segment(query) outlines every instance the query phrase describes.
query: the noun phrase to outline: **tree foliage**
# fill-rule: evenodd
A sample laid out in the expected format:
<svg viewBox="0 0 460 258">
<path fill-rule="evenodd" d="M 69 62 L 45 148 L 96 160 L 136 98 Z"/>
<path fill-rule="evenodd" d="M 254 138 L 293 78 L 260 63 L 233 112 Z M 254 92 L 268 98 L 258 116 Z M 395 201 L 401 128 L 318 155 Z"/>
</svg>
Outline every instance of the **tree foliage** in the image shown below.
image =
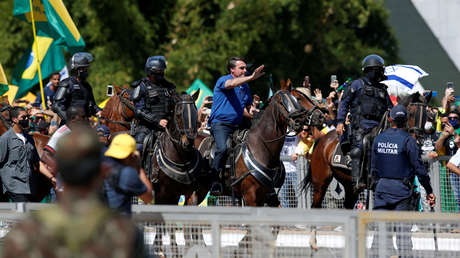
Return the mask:
<svg viewBox="0 0 460 258">
<path fill-rule="evenodd" d="M 267 73 L 272 73 L 275 81 L 284 78 L 293 78 L 296 87 L 300 85 L 301 79 L 305 74 L 309 74 L 314 87 L 328 88 L 330 74 L 337 74 L 342 81 L 349 77 L 358 77 L 361 73 L 361 61 L 367 54 L 376 53 L 384 57 L 390 64 L 398 61 L 398 49 L 396 40 L 387 22 L 387 11 L 383 8 L 383 0 L 254 0 L 250 1 L 236 0 L 195 0 L 135 1 L 83 0 L 77 1 L 63 0 L 87 44 L 87 51 L 95 55 L 95 61 L 91 68 L 89 79 L 94 88 L 96 99 L 104 99 L 105 85 L 112 83 L 119 85 L 129 83 L 142 76 L 146 57 L 153 55 L 165 55 L 168 60 L 167 78 L 175 82 L 179 89 L 186 89 L 197 77 L 212 88 L 218 77 L 224 74 L 227 59 L 232 56 L 243 56 L 248 62 L 256 65 L 265 64 Z M 0 17 L 7 25 L 0 28 L 0 35 L 4 43 L 0 52 L 0 60 L 10 75 L 14 65 L 32 41 L 32 31 L 27 24 L 12 17 L 12 1 L 0 3 Z M 267 79 L 258 81 L 250 88 L 262 95 L 266 95 L 268 83 Z"/>
</svg>

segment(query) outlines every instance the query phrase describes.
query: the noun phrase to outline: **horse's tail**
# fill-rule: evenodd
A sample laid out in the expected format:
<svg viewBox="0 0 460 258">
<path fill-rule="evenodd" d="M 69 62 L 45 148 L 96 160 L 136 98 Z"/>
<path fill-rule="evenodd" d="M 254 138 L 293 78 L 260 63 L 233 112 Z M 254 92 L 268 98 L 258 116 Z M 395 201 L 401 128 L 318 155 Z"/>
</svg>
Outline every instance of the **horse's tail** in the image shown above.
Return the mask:
<svg viewBox="0 0 460 258">
<path fill-rule="evenodd" d="M 300 185 L 300 191 L 303 192 L 307 192 L 311 185 L 312 178 L 311 165 L 312 164 L 309 164 L 306 176 L 305 177 L 301 182 Z"/>
</svg>

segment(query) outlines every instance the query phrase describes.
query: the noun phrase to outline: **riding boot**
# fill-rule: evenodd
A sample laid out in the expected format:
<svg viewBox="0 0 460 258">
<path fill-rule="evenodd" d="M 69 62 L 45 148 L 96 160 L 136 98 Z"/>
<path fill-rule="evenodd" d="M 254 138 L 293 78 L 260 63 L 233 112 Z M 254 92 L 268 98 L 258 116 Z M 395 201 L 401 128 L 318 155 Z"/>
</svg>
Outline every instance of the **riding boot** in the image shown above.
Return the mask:
<svg viewBox="0 0 460 258">
<path fill-rule="evenodd" d="M 211 172 L 211 176 L 210 174 L 212 181 L 210 190 L 210 194 L 214 196 L 218 196 L 223 194 L 223 186 L 220 179 L 219 175 L 219 171 L 212 169 Z"/>
<path fill-rule="evenodd" d="M 353 191 L 355 194 L 359 194 L 365 187 L 365 185 L 359 182 L 360 180 L 360 168 L 361 164 L 360 159 L 355 159 L 357 158 L 351 160 L 352 169 L 351 171 L 352 177 L 352 181 Z"/>
</svg>

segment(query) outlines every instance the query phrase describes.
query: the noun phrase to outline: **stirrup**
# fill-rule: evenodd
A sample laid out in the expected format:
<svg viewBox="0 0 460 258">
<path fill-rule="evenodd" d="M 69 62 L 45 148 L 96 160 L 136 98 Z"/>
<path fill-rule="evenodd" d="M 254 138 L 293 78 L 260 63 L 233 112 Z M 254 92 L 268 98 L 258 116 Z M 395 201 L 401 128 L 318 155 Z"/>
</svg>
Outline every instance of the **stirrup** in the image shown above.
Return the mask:
<svg viewBox="0 0 460 258">
<path fill-rule="evenodd" d="M 215 182 L 213 182 L 210 189 L 210 194 L 214 196 L 218 196 L 223 194 L 223 187 L 221 183 L 217 181 Z"/>
</svg>

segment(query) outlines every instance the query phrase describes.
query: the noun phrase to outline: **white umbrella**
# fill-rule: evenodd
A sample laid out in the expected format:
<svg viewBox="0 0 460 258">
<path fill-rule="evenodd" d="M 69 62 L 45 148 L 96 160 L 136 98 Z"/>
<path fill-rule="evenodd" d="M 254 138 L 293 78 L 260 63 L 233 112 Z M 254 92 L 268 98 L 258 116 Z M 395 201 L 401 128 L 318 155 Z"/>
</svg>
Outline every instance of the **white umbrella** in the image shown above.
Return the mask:
<svg viewBox="0 0 460 258">
<path fill-rule="evenodd" d="M 424 87 L 419 83 L 419 79 L 423 77 L 430 75 L 419 67 L 414 65 L 394 65 L 385 67 L 385 74 L 389 79 L 381 82 L 388 86 L 388 93 L 394 96 L 403 97 L 411 94 L 415 92 L 418 92 L 423 95 Z"/>
</svg>

